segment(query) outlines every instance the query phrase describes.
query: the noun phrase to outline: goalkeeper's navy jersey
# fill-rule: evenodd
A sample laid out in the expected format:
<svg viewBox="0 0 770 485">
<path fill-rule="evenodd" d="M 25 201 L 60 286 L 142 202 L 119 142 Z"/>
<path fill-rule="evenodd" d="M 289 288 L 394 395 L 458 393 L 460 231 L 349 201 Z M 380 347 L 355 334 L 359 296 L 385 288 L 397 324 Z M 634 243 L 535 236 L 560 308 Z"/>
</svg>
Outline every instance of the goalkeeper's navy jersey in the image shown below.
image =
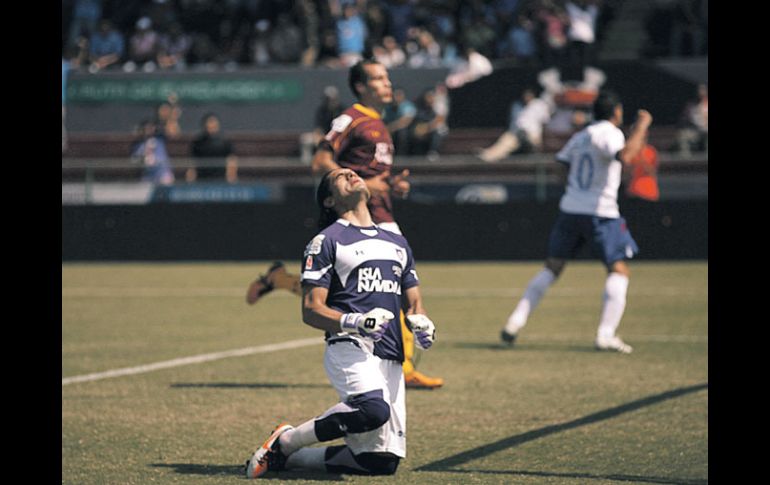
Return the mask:
<svg viewBox="0 0 770 485">
<path fill-rule="evenodd" d="M 381 358 L 404 362 L 404 353 L 399 316 L 403 291 L 418 285 L 418 281 L 411 249 L 403 236 L 375 226 L 364 228 L 354 226 L 344 219 L 339 219 L 315 236 L 305 248 L 301 278 L 302 284 L 326 287 L 329 291 L 326 303 L 329 307 L 344 313 L 365 313 L 378 307 L 391 311 L 396 317 L 389 326 L 382 339 L 374 344 L 374 354 Z M 327 333 L 327 339 L 336 335 Z"/>
</svg>

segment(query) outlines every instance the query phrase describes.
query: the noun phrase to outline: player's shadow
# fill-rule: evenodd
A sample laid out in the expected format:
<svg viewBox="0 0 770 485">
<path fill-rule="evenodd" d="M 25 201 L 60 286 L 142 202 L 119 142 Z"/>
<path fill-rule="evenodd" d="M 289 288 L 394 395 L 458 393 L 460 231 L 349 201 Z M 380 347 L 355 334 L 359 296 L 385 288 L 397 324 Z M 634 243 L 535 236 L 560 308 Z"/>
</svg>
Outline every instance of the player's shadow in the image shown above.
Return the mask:
<svg viewBox="0 0 770 485">
<path fill-rule="evenodd" d="M 200 464 L 194 463 L 153 463 L 149 465 L 158 468 L 170 468 L 176 473 L 183 475 L 224 476 L 235 476 L 246 479 L 243 465 Z M 285 471 L 280 473 L 268 472 L 259 479 L 272 479 L 284 481 L 298 480 L 315 481 L 344 481 L 342 475 L 316 472 Z"/>
<path fill-rule="evenodd" d="M 566 342 L 533 342 L 517 343 L 513 346 L 500 342 L 455 342 L 446 344 L 446 345 L 462 349 L 504 351 L 526 352 L 531 351 L 537 352 L 548 351 L 590 352 L 595 352 L 595 348 L 591 345 L 585 345 L 573 344 Z"/>
<path fill-rule="evenodd" d="M 201 383 L 190 382 L 170 383 L 169 387 L 174 388 L 205 388 L 228 389 L 243 389 L 241 388 L 256 389 L 262 388 L 269 389 L 307 388 L 329 388 L 329 384 L 302 383 L 298 384 L 294 383 L 269 383 L 227 382 L 199 382 Z"/>
<path fill-rule="evenodd" d="M 479 446 L 439 460 L 417 467 L 414 471 L 439 471 L 444 472 L 467 473 L 467 469 L 457 467 L 490 455 L 546 436 L 571 430 L 583 426 L 613 418 L 649 406 L 708 388 L 708 382 L 675 389 L 626 403 L 618 406 L 593 413 L 571 421 L 547 426 L 502 439 L 495 442 Z M 508 474 L 517 474 L 522 472 L 503 470 L 489 470 L 485 473 Z M 690 483 L 679 480 L 673 482 L 674 478 L 667 478 L 665 482 L 651 482 L 655 483 Z M 646 477 L 651 481 L 657 477 Z"/>
</svg>

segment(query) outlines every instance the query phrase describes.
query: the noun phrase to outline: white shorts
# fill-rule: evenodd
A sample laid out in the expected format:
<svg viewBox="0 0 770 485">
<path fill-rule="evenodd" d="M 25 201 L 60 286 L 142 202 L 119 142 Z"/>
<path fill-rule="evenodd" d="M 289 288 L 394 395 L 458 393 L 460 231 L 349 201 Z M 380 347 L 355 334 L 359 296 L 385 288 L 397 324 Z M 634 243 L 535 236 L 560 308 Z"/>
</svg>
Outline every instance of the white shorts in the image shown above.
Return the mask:
<svg viewBox="0 0 770 485">
<path fill-rule="evenodd" d="M 364 339 L 352 336 L 360 345 L 345 341 L 326 346 L 324 364 L 328 379 L 337 392 L 341 401 L 345 401 L 351 396 L 382 388 L 384 400 L 389 403 L 391 409 L 390 420 L 379 428 L 368 432 L 351 434 L 345 436 L 345 441 L 355 455 L 365 452 L 388 452 L 402 458 L 406 457 L 406 420 L 405 387 L 402 364 L 396 361 L 381 359 L 372 353 L 372 344 Z"/>
</svg>

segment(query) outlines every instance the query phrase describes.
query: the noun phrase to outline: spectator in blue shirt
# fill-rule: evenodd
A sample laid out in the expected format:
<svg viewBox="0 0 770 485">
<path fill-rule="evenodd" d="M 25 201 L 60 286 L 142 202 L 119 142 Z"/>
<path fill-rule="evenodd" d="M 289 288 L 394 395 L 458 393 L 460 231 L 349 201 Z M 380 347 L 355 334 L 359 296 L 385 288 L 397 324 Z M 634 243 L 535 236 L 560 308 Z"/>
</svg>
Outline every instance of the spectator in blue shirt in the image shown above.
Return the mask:
<svg viewBox="0 0 770 485">
<path fill-rule="evenodd" d="M 358 8 L 354 2 L 346 1 L 343 5 L 343 14 L 341 18 L 337 19 L 336 26 L 339 56 L 344 66 L 351 66 L 362 59 L 365 46 L 365 40 L 368 34 L 368 30 L 365 22 L 359 12 Z"/>
<path fill-rule="evenodd" d="M 158 132 L 156 123 L 152 120 L 144 120 L 139 125 L 137 131 L 138 137 L 131 147 L 131 157 L 134 162 L 141 164 L 143 171 L 141 180 L 155 184 L 166 185 L 173 185 L 175 178 L 167 149 L 165 137 Z"/>
<path fill-rule="evenodd" d="M 89 56 L 90 64 L 89 71 L 93 73 L 118 63 L 124 55 L 125 47 L 125 41 L 123 35 L 117 30 L 113 26 L 109 19 L 102 19 L 99 23 L 99 29 L 91 36 L 89 50 Z"/>
<path fill-rule="evenodd" d="M 71 48 L 77 44 L 77 39 L 82 36 L 88 36 L 93 35 L 97 27 L 97 24 L 102 15 L 102 0 L 75 0 L 72 12 L 72 18 L 67 43 Z"/>
<path fill-rule="evenodd" d="M 516 22 L 507 32 L 504 38 L 498 44 L 498 55 L 501 57 L 512 57 L 519 61 L 526 63 L 536 62 L 538 53 L 535 35 L 535 25 L 526 15 L 520 14 L 517 18 Z"/>
</svg>

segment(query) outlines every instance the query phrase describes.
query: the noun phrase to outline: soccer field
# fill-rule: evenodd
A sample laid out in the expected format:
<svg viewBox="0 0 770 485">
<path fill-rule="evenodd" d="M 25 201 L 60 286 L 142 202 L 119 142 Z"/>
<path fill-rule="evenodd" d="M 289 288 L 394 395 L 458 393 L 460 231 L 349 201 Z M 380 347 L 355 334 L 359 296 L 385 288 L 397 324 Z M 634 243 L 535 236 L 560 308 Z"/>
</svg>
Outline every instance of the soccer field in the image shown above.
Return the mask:
<svg viewBox="0 0 770 485">
<path fill-rule="evenodd" d="M 500 345 L 499 331 L 541 262 L 417 263 L 426 310 L 438 327 L 435 347 L 418 355 L 420 371 L 445 378 L 445 386 L 435 391 L 407 390 L 408 454 L 393 477 L 365 477 L 294 472 L 268 473 L 267 480 L 297 484 L 326 482 L 410 484 L 697 484 L 708 483 L 708 262 L 632 262 L 627 308 L 617 333 L 635 349 L 630 356 L 593 350 L 604 282 L 604 268 L 596 262 L 571 262 L 528 321 L 513 349 Z M 338 400 L 324 373 L 322 333 L 301 323 L 299 298 L 277 290 L 252 307 L 244 303 L 245 288 L 270 262 L 245 263 L 62 264 L 62 484 L 211 484 L 242 483 L 244 462 L 278 422 L 300 423 L 324 411 Z M 298 272 L 299 262 L 290 262 L 289 271 Z"/>
</svg>

